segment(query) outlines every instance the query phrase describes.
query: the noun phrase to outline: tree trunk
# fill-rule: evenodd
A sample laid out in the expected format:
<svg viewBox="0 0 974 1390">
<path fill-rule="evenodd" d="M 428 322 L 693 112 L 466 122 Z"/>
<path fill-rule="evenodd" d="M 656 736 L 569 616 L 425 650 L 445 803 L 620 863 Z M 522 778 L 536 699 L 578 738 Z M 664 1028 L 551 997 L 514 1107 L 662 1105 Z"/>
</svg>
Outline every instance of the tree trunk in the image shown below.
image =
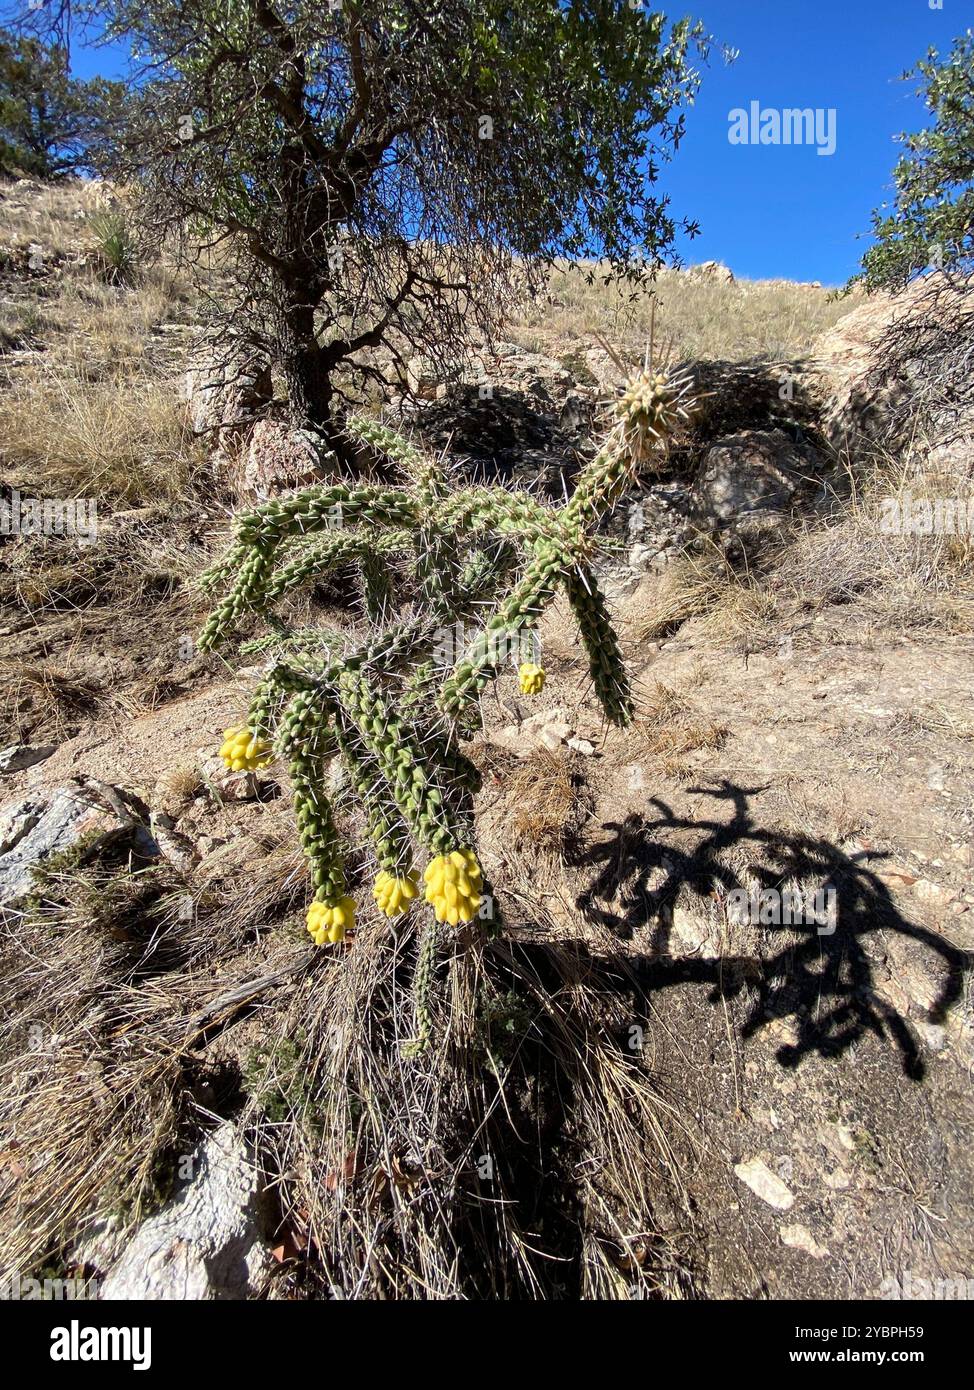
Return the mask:
<svg viewBox="0 0 974 1390">
<path fill-rule="evenodd" d="M 356 467 L 356 456 L 342 432 L 340 423 L 333 413 L 334 388 L 331 382 L 331 369 L 314 335 L 314 310 L 307 304 L 295 302 L 286 300 L 279 312 L 277 334 L 281 368 L 288 391 L 290 421 L 295 428 L 315 430 L 326 438 L 331 449 L 342 463 Z"/>
<path fill-rule="evenodd" d="M 328 374 L 324 369 L 321 350 L 315 339 L 313 307 L 292 302 L 284 303 L 279 315 L 278 340 L 282 370 L 288 390 L 290 415 L 295 427 L 323 428 L 330 417 L 333 392 Z"/>
</svg>

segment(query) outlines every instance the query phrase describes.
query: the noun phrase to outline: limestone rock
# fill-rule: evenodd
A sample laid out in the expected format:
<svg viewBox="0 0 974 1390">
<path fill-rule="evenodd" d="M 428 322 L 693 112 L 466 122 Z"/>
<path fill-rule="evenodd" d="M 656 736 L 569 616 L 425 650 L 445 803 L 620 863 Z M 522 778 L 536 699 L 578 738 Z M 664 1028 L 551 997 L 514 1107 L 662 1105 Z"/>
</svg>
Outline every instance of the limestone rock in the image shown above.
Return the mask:
<svg viewBox="0 0 974 1390">
<path fill-rule="evenodd" d="M 205 1139 L 191 1159 L 192 1178 L 171 1203 L 145 1221 L 123 1247 L 102 1281 L 99 1297 L 104 1300 L 223 1300 L 252 1298 L 259 1291 L 273 1259 L 264 1239 L 263 1185 L 247 1147 L 231 1121 L 227 1121 Z"/>
<path fill-rule="evenodd" d="M 18 745 L 14 744 L 0 751 L 0 775 L 11 774 L 31 767 L 49 758 L 56 750 L 57 745 Z"/>
<path fill-rule="evenodd" d="M 586 757 L 593 757 L 596 751 L 594 743 L 586 739 L 572 736 L 566 739 L 567 746 L 577 752 Z"/>
<path fill-rule="evenodd" d="M 532 715 L 520 724 L 513 724 L 491 732 L 488 737 L 493 746 L 515 753 L 519 758 L 527 758 L 543 747 L 554 752 L 566 744 L 574 730 L 563 709 L 553 709 Z"/>
<path fill-rule="evenodd" d="M 829 1254 L 829 1250 L 818 1243 L 810 1232 L 805 1226 L 798 1224 L 781 1226 L 779 1234 L 783 1244 L 803 1251 L 816 1259 L 826 1258 Z"/>
<path fill-rule="evenodd" d="M 193 844 L 187 837 L 176 830 L 172 817 L 162 812 L 152 814 L 150 824 L 151 832 L 161 854 L 178 872 L 185 873 L 190 871 L 195 865 L 197 857 Z"/>
<path fill-rule="evenodd" d="M 52 856 L 79 846 L 86 859 L 119 839 L 129 836 L 135 839 L 145 825 L 133 807 L 133 800 L 107 784 L 90 779 L 78 779 L 69 785 L 47 792 L 33 794 L 6 809 L 0 816 L 0 907 L 14 907 L 29 894 L 33 886 L 32 868 Z"/>
<path fill-rule="evenodd" d="M 734 1174 L 759 1198 L 777 1210 L 786 1211 L 793 1206 L 795 1199 L 793 1194 L 784 1182 L 768 1168 L 762 1160 L 756 1158 L 735 1165 Z"/>
<path fill-rule="evenodd" d="M 715 260 L 709 260 L 688 269 L 687 274 L 689 278 L 699 280 L 710 280 L 720 283 L 734 283 L 735 277 L 729 267 Z"/>
<path fill-rule="evenodd" d="M 310 432 L 293 429 L 278 421 L 265 419 L 254 425 L 243 451 L 231 465 L 231 482 L 239 501 L 246 503 L 267 500 L 285 491 L 304 487 L 321 479 L 325 460 L 328 456 L 324 442 Z"/>
<path fill-rule="evenodd" d="M 673 932 L 684 950 L 692 954 L 699 955 L 701 959 L 715 959 L 719 957 L 719 948 L 710 942 L 709 924 L 703 916 L 680 906 L 675 906 L 672 912 L 672 924 Z"/>
<path fill-rule="evenodd" d="M 422 355 L 415 355 L 408 361 L 406 378 L 409 391 L 420 400 L 436 400 L 439 386 L 447 384 L 442 380 L 442 374 L 432 360 Z"/>
<path fill-rule="evenodd" d="M 200 352 L 197 362 L 186 373 L 184 393 L 189 407 L 190 420 L 193 431 L 210 437 L 215 455 L 226 456 L 244 440 L 257 415 L 272 400 L 273 392 L 269 364 L 250 348 L 230 343 L 209 345 Z"/>
<path fill-rule="evenodd" d="M 924 467 L 966 475 L 974 458 L 974 391 L 964 353 L 974 327 L 974 281 L 959 279 L 950 284 L 937 275 L 922 277 L 896 295 L 878 294 L 866 299 L 817 340 L 813 348 L 814 374 L 824 403 L 824 430 L 835 448 L 857 454 L 876 444 L 895 450 L 905 448 L 915 436 L 922 445 Z"/>
<path fill-rule="evenodd" d="M 218 756 L 211 755 L 211 749 L 200 750 L 201 762 L 201 772 L 204 784 L 217 800 L 228 801 L 241 801 L 262 800 L 278 786 L 273 778 L 261 771 L 255 772 L 246 771 L 234 772 L 229 770 Z"/>
<path fill-rule="evenodd" d="M 812 460 L 781 430 L 744 430 L 714 442 L 704 456 L 695 479 L 694 502 L 699 523 L 717 530 L 740 530 L 781 518 L 790 512 L 809 475 Z"/>
</svg>

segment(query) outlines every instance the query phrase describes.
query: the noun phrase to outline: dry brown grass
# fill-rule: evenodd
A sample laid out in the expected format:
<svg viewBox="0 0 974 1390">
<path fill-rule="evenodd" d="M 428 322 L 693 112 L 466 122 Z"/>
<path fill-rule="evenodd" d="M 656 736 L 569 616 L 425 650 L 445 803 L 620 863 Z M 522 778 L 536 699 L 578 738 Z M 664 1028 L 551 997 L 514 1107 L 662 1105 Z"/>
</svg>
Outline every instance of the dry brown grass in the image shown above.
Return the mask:
<svg viewBox="0 0 974 1390">
<path fill-rule="evenodd" d="M 11 482 L 28 484 L 33 495 L 94 497 L 106 504 L 170 499 L 182 493 L 194 454 L 175 380 L 179 346 L 193 304 L 185 282 L 162 263 L 138 268 L 131 286 L 105 284 L 91 258 L 80 260 L 96 241 L 92 219 L 105 197 L 103 188 L 76 180 L 24 193 L 10 184 L 0 191 L 0 242 L 39 244 L 49 266 L 70 254 L 56 275 L 51 271 L 33 277 L 9 268 L 0 293 L 0 362 L 4 388 L 0 394 L 0 465 Z"/>
<path fill-rule="evenodd" d="M 660 1239 L 652 1207 L 664 1189 L 680 1201 L 682 1186 L 666 1140 L 666 1103 L 655 1093 L 639 1059 L 614 1041 L 631 1016 L 610 983 L 569 948 L 526 949 L 504 941 L 467 943 L 442 955 L 437 970 L 435 1043 L 416 1062 L 404 1062 L 400 1045 L 413 1034 L 412 1010 L 399 978 L 414 956 L 409 925 L 400 931 L 360 929 L 354 952 L 313 972 L 291 998 L 279 1035 L 299 1042 L 296 1055 L 269 1057 L 248 1115 L 273 1163 L 285 1230 L 296 1248 L 308 1252 L 316 1288 L 350 1298 L 629 1298 L 686 1288 L 677 1253 Z"/>
<path fill-rule="evenodd" d="M 0 999 L 7 1022 L 0 1057 L 0 1271 L 75 1268 L 77 1240 L 106 1219 L 128 1228 L 169 1195 L 175 1155 L 192 1151 L 202 1117 L 193 1103 L 199 1080 L 213 1074 L 204 1039 L 217 1029 L 223 1067 L 237 1061 L 249 1096 L 242 1122 L 250 1128 L 281 1218 L 277 1237 L 298 1256 L 279 1275 L 276 1291 L 286 1296 L 385 1298 L 627 1298 L 685 1294 L 690 1284 L 677 1241 L 661 1237 L 655 1210 L 664 1195 L 688 1216 L 683 1180 L 668 1145 L 674 1109 L 655 1091 L 640 1054 L 624 1046 L 632 1020 L 643 1016 L 615 966 L 611 977 L 570 945 L 531 947 L 476 936 L 442 947 L 434 989 L 435 1041 L 416 1061 L 405 1061 L 401 1047 L 415 1025 L 406 983 L 415 947 L 409 921 L 394 929 L 363 911 L 353 950 L 326 954 L 293 944 L 293 855 L 254 861 L 248 885 L 248 920 L 227 922 L 227 905 L 214 883 L 201 892 L 168 870 L 126 871 L 121 864 L 51 865 L 29 913 L 8 918 L 1 938 Z M 285 913 L 259 964 L 241 946 L 241 931 L 253 925 L 253 896 Z M 263 1003 L 257 1035 L 240 1018 L 254 998 Z"/>
<path fill-rule="evenodd" d="M 842 496 L 834 495 L 828 513 L 793 524 L 762 549 L 758 571 L 736 567 L 716 545 L 701 536 L 666 570 L 641 603 L 632 629 L 638 641 L 667 637 L 691 622 L 695 635 L 719 646 L 755 651 L 775 646 L 783 633 L 801 632 L 805 641 L 814 623 L 841 622 L 848 630 L 880 639 L 910 634 L 967 634 L 974 631 L 974 537 L 969 534 L 892 534 L 886 528 L 888 503 L 920 498 L 967 502 L 971 494 L 969 480 L 926 467 L 923 443 L 917 441 L 906 456 L 882 452 L 847 476 Z"/>
<path fill-rule="evenodd" d="M 136 1217 L 156 1190 L 158 1158 L 177 1128 L 179 1061 L 172 1046 L 182 1030 L 170 998 L 131 977 L 131 961 L 147 950 L 124 939 L 115 895 L 99 895 L 89 870 L 64 868 L 49 875 L 36 907 L 24 917 L 8 919 L 3 938 L 0 988 L 7 1020 L 0 1072 L 3 1077 L 0 1119 L 7 1159 L 0 1174 L 3 1219 L 0 1234 L 0 1263 L 5 1271 L 35 1269 L 39 1263 L 59 1262 L 66 1246 L 94 1215 Z M 131 906 L 133 891 L 143 891 L 136 875 L 120 880 Z M 99 903 L 105 910 L 94 927 L 91 908 Z"/>
<path fill-rule="evenodd" d="M 134 1224 L 171 1194 L 176 1154 L 192 1152 L 208 1117 L 196 1108 L 196 1085 L 226 1066 L 203 1057 L 208 1035 L 234 1021 L 251 998 L 260 997 L 263 976 L 298 970 L 308 963 L 305 947 L 296 953 L 286 928 L 275 933 L 261 958 L 255 958 L 253 931 L 242 934 L 241 901 L 249 913 L 274 909 L 279 918 L 294 909 L 294 893 L 281 895 L 281 857 L 270 853 L 251 862 L 245 896 L 235 878 L 236 919 L 217 880 L 191 882 L 165 864 L 142 866 L 121 846 L 87 862 L 82 848 L 47 861 L 25 910 L 7 912 L 0 927 L 0 1002 L 6 1023 L 0 1048 L 0 1276 L 46 1265 L 71 1268 L 77 1243 L 95 1223 Z"/>
<path fill-rule="evenodd" d="M 634 730 L 648 753 L 662 760 L 664 769 L 681 778 L 688 765 L 685 760 L 687 755 L 701 749 L 716 749 L 721 747 L 728 734 L 727 727 L 700 716 L 691 700 L 657 680 L 647 689 L 638 692 L 637 714 Z"/>
<path fill-rule="evenodd" d="M 526 837 L 535 845 L 550 849 L 560 849 L 574 820 L 579 800 L 579 784 L 566 758 L 546 749 L 539 749 L 529 758 L 515 764 L 504 778 L 503 796 L 507 805 L 513 808 L 513 826 L 517 833 Z"/>
<path fill-rule="evenodd" d="M 205 788 L 200 768 L 195 763 L 177 763 L 167 770 L 160 779 L 155 788 L 154 797 L 159 809 L 170 815 L 179 816 Z"/>
<path fill-rule="evenodd" d="M 974 631 L 974 538 L 969 534 L 892 534 L 885 529 L 887 502 L 913 498 L 965 500 L 971 495 L 969 480 L 925 467 L 925 450 L 919 441 L 906 457 L 880 451 L 861 475 L 853 478 L 849 497 L 824 524 L 806 525 L 782 554 L 766 582 L 770 597 L 787 609 L 810 612 L 841 608 L 879 634 L 938 632 L 967 633 Z"/>
<path fill-rule="evenodd" d="M 18 742 L 34 738 L 51 738 L 58 741 L 74 733 L 82 721 L 91 719 L 101 707 L 105 692 L 100 682 L 94 681 L 82 670 L 59 669 L 51 665 L 34 665 L 23 663 L 8 663 L 6 670 L 0 702 L 0 717 L 11 739 Z"/>
<path fill-rule="evenodd" d="M 789 360 L 804 355 L 818 334 L 830 327 L 854 305 L 850 300 L 829 302 L 829 290 L 782 281 L 740 281 L 730 284 L 664 271 L 658 282 L 657 341 L 672 341 L 674 354 L 679 359 L 703 358 L 741 360 L 752 358 Z M 633 301 L 622 291 L 596 283 L 589 285 L 581 273 L 559 268 L 553 272 L 548 297 L 526 308 L 514 334 L 527 346 L 559 354 L 559 345 L 591 346 L 599 333 L 627 354 L 641 356 L 649 336 L 651 301 L 645 296 Z"/>
<path fill-rule="evenodd" d="M 81 496 L 102 501 L 132 504 L 178 497 L 187 484 L 190 444 L 183 407 L 166 384 L 99 383 L 82 390 L 64 380 L 55 380 L 38 389 L 6 393 L 0 397 L 0 462 L 38 496 Z"/>
<path fill-rule="evenodd" d="M 633 626 L 633 635 L 639 642 L 658 639 L 673 633 L 686 622 L 707 612 L 716 604 L 725 598 L 730 590 L 743 589 L 745 584 L 718 548 L 708 543 L 703 549 L 686 552 L 664 571 L 654 591 L 641 607 Z"/>
<path fill-rule="evenodd" d="M 71 179 L 47 184 L 35 183 L 26 191 L 9 182 L 0 183 L 0 223 L 5 241 L 34 241 L 61 257 L 76 249 L 85 219 L 103 205 L 106 194 L 104 185 L 96 181 Z"/>
</svg>

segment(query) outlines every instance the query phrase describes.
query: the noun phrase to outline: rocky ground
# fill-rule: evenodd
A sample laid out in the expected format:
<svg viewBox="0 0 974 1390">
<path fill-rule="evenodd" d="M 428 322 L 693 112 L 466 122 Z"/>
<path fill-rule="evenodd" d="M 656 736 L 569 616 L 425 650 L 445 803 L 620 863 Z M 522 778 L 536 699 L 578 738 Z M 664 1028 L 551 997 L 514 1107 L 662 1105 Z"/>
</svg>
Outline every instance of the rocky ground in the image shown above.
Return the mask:
<svg viewBox="0 0 974 1390">
<path fill-rule="evenodd" d="M 970 696 L 974 634 L 970 552 L 963 542 L 878 541 L 875 448 L 916 486 L 934 464 L 958 494 L 971 483 L 970 415 L 927 412 L 923 458 L 902 449 L 903 398 L 929 379 L 918 368 L 877 375 L 876 343 L 892 312 L 869 304 L 789 360 L 692 362 L 703 407 L 666 469 L 610 523 L 602 572 L 637 691 L 637 720 L 629 731 L 604 730 L 567 613 L 557 606 L 541 631 L 548 685 L 529 702 L 507 672 L 484 703 L 484 734 L 469 750 L 487 774 L 477 805 L 478 844 L 514 943 L 558 942 L 577 969 L 619 981 L 616 1041 L 636 1058 L 655 1103 L 656 1139 L 642 1154 L 661 1294 L 717 1298 L 886 1297 L 894 1280 L 970 1277 L 974 1031 L 969 980 L 974 940 L 974 720 Z M 3 549 L 12 746 L 0 753 L 0 881 L 8 1036 L 0 1175 L 6 1265 L 76 1271 L 104 1280 L 103 1291 L 161 1297 L 292 1296 L 309 1247 L 271 1199 L 250 1116 L 270 1103 L 252 1085 L 254 1051 L 283 1041 L 290 1009 L 323 968 L 301 937 L 307 887 L 280 771 L 227 775 L 213 756 L 223 728 L 239 720 L 257 670 L 195 655 L 190 638 L 205 608 L 188 582 L 222 540 L 231 505 L 304 480 L 309 457 L 267 409 L 274 390 L 257 367 L 228 391 L 204 372 L 187 406 L 219 480 L 194 496 L 118 505 L 81 571 L 41 588 L 43 539 L 6 539 Z M 577 360 L 508 342 L 447 384 L 415 360 L 406 391 L 389 389 L 392 413 L 471 474 L 523 483 L 557 499 L 591 446 L 598 407 L 618 369 L 598 344 Z M 834 928 L 743 922 L 731 896 L 739 889 L 835 890 Z M 83 1144 L 93 1114 L 117 1153 L 95 1160 Z M 8 395 L 25 367 L 20 343 L 6 365 Z M 23 457 L 6 458 L 11 480 L 24 487 Z M 340 593 L 321 597 L 351 621 Z M 386 930 L 365 914 L 359 934 Z"/>
</svg>

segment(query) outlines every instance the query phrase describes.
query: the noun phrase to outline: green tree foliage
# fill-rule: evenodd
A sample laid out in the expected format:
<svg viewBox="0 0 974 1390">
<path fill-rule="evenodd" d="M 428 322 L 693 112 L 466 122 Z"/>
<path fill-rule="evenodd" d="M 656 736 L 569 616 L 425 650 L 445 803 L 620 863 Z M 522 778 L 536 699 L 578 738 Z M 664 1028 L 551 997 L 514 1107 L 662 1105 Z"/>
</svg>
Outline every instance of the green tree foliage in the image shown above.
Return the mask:
<svg viewBox="0 0 974 1390">
<path fill-rule="evenodd" d="M 955 41 L 945 58 L 934 49 L 903 77 L 921 79 L 918 89 L 931 116 L 931 125 L 917 133 L 898 136 L 906 150 L 894 168 L 895 201 L 892 212 L 882 208 L 873 215 L 873 231 L 877 242 L 864 254 L 861 273 L 855 279 L 870 288 L 900 287 L 928 268 L 966 272 L 974 261 L 974 32 L 969 30 Z"/>
<path fill-rule="evenodd" d="M 90 166 L 115 127 L 122 86 L 99 78 L 84 82 L 70 77 L 66 50 L 58 44 L 48 44 L 35 37 L 0 29 L 0 171 L 8 175 L 18 173 L 46 179 Z"/>
<path fill-rule="evenodd" d="M 682 108 L 698 87 L 690 54 L 708 49 L 702 32 L 686 20 L 674 25 L 624 0 L 423 0 L 346 0 L 339 6 L 323 0 L 109 0 L 93 6 L 113 36 L 130 38 L 146 69 L 117 163 L 119 173 L 149 185 L 145 207 L 159 237 L 190 223 L 238 255 L 236 326 L 248 313 L 284 368 L 293 414 L 302 423 L 321 424 L 330 417 L 337 376 L 369 377 L 369 349 L 421 350 L 446 363 L 475 328 L 489 329 L 515 284 L 540 283 L 540 269 L 561 257 L 599 259 L 616 275 L 639 279 L 672 247 L 676 227 L 665 198 L 654 191 L 659 164 L 671 154 L 682 133 Z"/>
</svg>

